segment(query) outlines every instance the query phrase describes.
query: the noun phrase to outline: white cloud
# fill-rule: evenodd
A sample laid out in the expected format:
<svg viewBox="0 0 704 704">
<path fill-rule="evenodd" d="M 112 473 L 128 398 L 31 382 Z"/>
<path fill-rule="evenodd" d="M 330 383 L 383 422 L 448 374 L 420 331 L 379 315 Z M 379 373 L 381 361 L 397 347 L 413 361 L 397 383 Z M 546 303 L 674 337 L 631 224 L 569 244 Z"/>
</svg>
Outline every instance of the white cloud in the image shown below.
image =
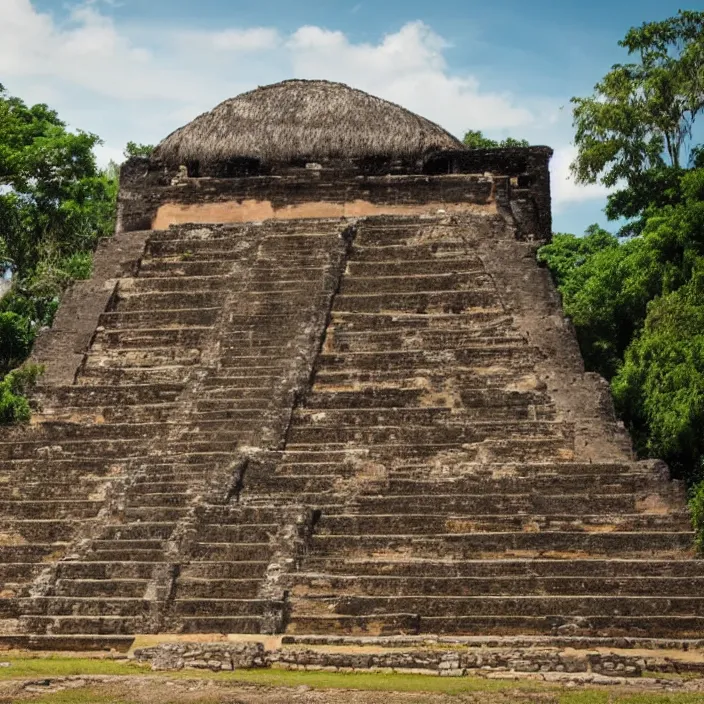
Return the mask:
<svg viewBox="0 0 704 704">
<path fill-rule="evenodd" d="M 467 128 L 498 130 L 531 124 L 535 118 L 531 111 L 516 104 L 516 99 L 510 96 L 482 90 L 477 80 L 471 76 L 456 77 L 450 74 L 443 53 L 449 47 L 446 41 L 423 22 L 412 22 L 403 26 L 398 32 L 386 35 L 378 44 L 352 44 L 342 32 L 325 30 L 317 27 L 302 27 L 293 34 L 288 45 L 295 75 L 306 78 L 317 77 L 343 81 L 379 96 L 394 101 L 439 123 L 460 137 Z"/>
<path fill-rule="evenodd" d="M 345 33 L 306 25 L 284 38 L 274 27 L 225 27 L 211 32 L 180 27 L 138 28 L 118 25 L 105 8 L 113 1 L 88 1 L 73 7 L 61 23 L 52 15 L 38 11 L 30 0 L 0 0 L 0 77 L 10 91 L 30 102 L 47 102 L 73 126 L 97 133 L 107 142 L 98 152 L 101 163 L 120 156 L 127 140 L 150 144 L 224 99 L 253 87 L 293 77 L 339 80 L 395 102 L 441 124 L 459 137 L 467 128 L 484 130 L 493 136 L 525 136 L 535 143 L 567 143 L 569 128 L 552 100 L 512 95 L 481 84 L 475 75 L 452 73 L 445 58 L 450 44 L 422 21 L 410 22 L 374 43 L 354 43 Z M 558 146 L 552 165 L 553 195 L 556 211 L 586 200 L 604 198 L 605 188 L 577 186 L 568 173 L 575 148 Z"/>
<path fill-rule="evenodd" d="M 570 171 L 570 165 L 574 160 L 577 154 L 577 149 L 573 146 L 556 148 L 551 164 L 551 191 L 554 210 L 559 213 L 572 204 L 604 199 L 610 191 L 604 186 L 600 184 L 588 185 L 580 185 L 576 183 Z"/>
</svg>

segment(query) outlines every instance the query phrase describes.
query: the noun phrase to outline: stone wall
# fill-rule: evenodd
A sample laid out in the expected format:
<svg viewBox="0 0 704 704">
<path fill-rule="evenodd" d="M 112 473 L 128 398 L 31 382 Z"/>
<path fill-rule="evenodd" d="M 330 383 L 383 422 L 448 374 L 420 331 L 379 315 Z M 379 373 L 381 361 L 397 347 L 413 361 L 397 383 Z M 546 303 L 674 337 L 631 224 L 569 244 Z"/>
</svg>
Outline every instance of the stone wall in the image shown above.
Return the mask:
<svg viewBox="0 0 704 704">
<path fill-rule="evenodd" d="M 547 240 L 551 233 L 549 179 L 548 165 L 552 150 L 540 148 L 455 152 L 440 155 L 413 171 L 380 176 L 356 172 L 340 165 L 310 165 L 316 168 L 273 167 L 266 175 L 229 178 L 190 178 L 184 169 L 177 174 L 158 162 L 135 158 L 122 165 L 118 230 L 164 229 L 170 225 L 187 222 L 228 223 L 276 218 L 287 219 L 315 217 L 355 217 L 385 214 L 408 215 L 428 213 L 492 211 L 499 207 L 520 221 L 525 238 Z"/>
<path fill-rule="evenodd" d="M 630 651 L 611 647 L 596 649 L 576 649 L 569 646 L 529 644 L 494 643 L 493 647 L 434 643 L 420 643 L 400 648 L 391 640 L 369 639 L 369 642 L 352 647 L 329 645 L 317 648 L 289 646 L 266 648 L 262 642 L 168 643 L 135 650 L 134 657 L 138 662 L 151 663 L 153 670 L 207 669 L 213 672 L 264 668 L 309 671 L 342 672 L 372 672 L 434 675 L 447 677 L 482 676 L 513 673 L 522 675 L 554 673 L 579 677 L 634 678 L 662 673 L 685 674 L 704 674 L 704 663 L 696 652 L 690 655 L 682 651 L 659 652 L 655 650 Z"/>
</svg>

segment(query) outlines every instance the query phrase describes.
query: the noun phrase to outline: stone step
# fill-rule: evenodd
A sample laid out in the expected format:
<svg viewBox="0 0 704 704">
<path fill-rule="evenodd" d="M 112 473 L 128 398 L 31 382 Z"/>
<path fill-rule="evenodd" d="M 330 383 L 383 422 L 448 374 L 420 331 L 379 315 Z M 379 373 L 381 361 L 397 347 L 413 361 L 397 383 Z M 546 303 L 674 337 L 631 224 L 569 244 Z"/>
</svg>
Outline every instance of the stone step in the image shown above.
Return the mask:
<svg viewBox="0 0 704 704">
<path fill-rule="evenodd" d="M 143 552 L 153 552 L 160 551 L 163 546 L 163 540 L 135 539 L 127 538 L 122 539 L 118 538 L 110 539 L 96 539 L 90 542 L 92 551 L 97 552 L 120 550 L 120 551 L 135 550 L 136 553 Z"/>
<path fill-rule="evenodd" d="M 450 534 L 421 537 L 417 535 L 383 535 L 365 536 L 315 535 L 312 541 L 311 551 L 320 555 L 338 555 L 353 558 L 375 555 L 380 558 L 395 556 L 433 557 L 444 556 L 456 559 L 483 558 L 502 555 L 508 556 L 559 557 L 572 558 L 587 555 L 597 556 L 606 555 L 617 557 L 640 556 L 693 555 L 693 533 L 684 531 L 674 532 L 616 532 L 606 533 L 558 532 L 544 533 L 521 533 L 511 532 Z"/>
<path fill-rule="evenodd" d="M 228 525 L 206 524 L 201 523 L 198 527 L 198 536 L 201 542 L 218 543 L 265 543 L 276 535 L 280 527 L 279 524 L 240 524 Z"/>
<path fill-rule="evenodd" d="M 62 561 L 57 564 L 57 575 L 60 580 L 108 581 L 116 580 L 130 582 L 145 582 L 151 579 L 154 566 L 151 562 L 124 562 L 114 561 L 102 562 L 92 561 L 88 562 L 72 561 Z"/>
<path fill-rule="evenodd" d="M 420 617 L 415 614 L 385 613 L 367 616 L 309 616 L 294 614 L 287 627 L 287 633 L 304 634 L 367 635 L 371 633 L 379 635 L 413 634 L 492 635 L 568 635 L 596 637 L 698 638 L 704 629 L 704 621 L 701 617 L 648 615 L 643 617 L 612 615 L 602 617 L 526 616 L 478 616 Z"/>
<path fill-rule="evenodd" d="M 529 575 L 518 577 L 514 575 L 486 578 L 465 576 L 459 577 L 345 576 L 315 573 L 291 575 L 291 593 L 294 598 L 322 597 L 328 599 L 352 596 L 411 596 L 415 595 L 436 596 L 576 596 L 585 597 L 606 595 L 625 596 L 687 597 L 703 593 L 704 575 L 697 577 L 646 577 L 638 576 L 614 578 L 592 577 L 540 577 Z"/>
<path fill-rule="evenodd" d="M 175 595 L 176 599 L 190 600 L 199 599 L 205 601 L 213 599 L 226 599 L 224 600 L 255 598 L 262 581 L 261 578 L 211 579 L 200 579 L 181 576 L 176 583 Z"/>
<path fill-rule="evenodd" d="M 37 570 L 41 568 L 41 564 L 33 562 L 9 562 L 7 563 L 0 563 L 0 591 L 3 591 L 2 585 L 17 584 L 29 581 Z"/>
<path fill-rule="evenodd" d="M 244 543 L 218 543 L 198 542 L 193 545 L 190 554 L 191 559 L 195 561 L 220 562 L 252 562 L 269 561 L 273 553 L 273 546 L 268 542 Z"/>
<path fill-rule="evenodd" d="M 704 617 L 704 597 L 694 596 L 599 596 L 589 595 L 567 596 L 494 596 L 485 594 L 480 596 L 413 595 L 409 596 L 355 596 L 341 595 L 317 598 L 309 597 L 297 599 L 293 609 L 304 613 L 308 607 L 319 613 L 337 613 L 353 615 L 371 615 L 381 613 L 410 613 L 419 614 L 423 617 L 499 616 L 523 616 L 604 617 L 611 615 L 644 617 L 648 615 L 659 616 L 669 615 L 674 616 Z"/>
<path fill-rule="evenodd" d="M 339 458 L 339 462 L 359 460 L 391 465 L 395 462 L 417 463 L 435 461 L 441 458 L 445 464 L 456 458 L 459 462 L 472 463 L 481 459 L 491 463 L 512 462 L 519 461 L 524 463 L 554 461 L 562 460 L 568 462 L 574 459 L 571 453 L 565 452 L 565 441 L 560 438 L 546 440 L 534 438 L 505 440 L 488 440 L 479 445 L 473 446 L 467 445 L 459 446 L 455 443 L 429 443 L 422 445 L 411 445 L 399 443 L 388 443 L 375 445 L 372 456 L 369 447 L 344 444 L 300 444 L 288 443 L 287 454 L 290 463 L 299 461 L 314 462 L 322 459 Z M 482 451 L 481 458 L 479 452 L 480 447 Z"/>
<path fill-rule="evenodd" d="M 676 487 L 640 475 L 617 477 L 610 481 L 596 481 L 588 475 L 569 480 L 546 477 L 534 481 L 524 478 L 504 479 L 449 477 L 440 475 L 435 479 L 417 480 L 413 475 L 404 477 L 402 472 L 390 469 L 372 459 L 355 465 L 352 461 L 338 466 L 284 463 L 280 465 L 252 466 L 247 474 L 244 487 L 245 491 L 276 495 L 301 493 L 313 494 L 317 491 L 340 492 L 354 488 L 366 499 L 382 501 L 385 507 L 374 513 L 387 514 L 399 511 L 403 514 L 434 512 L 438 515 L 449 514 L 448 519 L 464 511 L 462 502 L 466 496 L 471 511 L 480 504 L 482 514 L 495 512 L 499 516 L 505 506 L 529 515 L 560 514 L 559 505 L 551 510 L 547 502 L 553 496 L 565 496 L 571 513 L 575 505 L 580 516 L 584 510 L 596 514 L 600 509 L 578 503 L 605 496 L 614 500 L 627 513 L 658 512 L 681 500 Z M 441 502 L 452 494 L 446 513 Z M 440 498 L 425 506 L 425 499 L 436 495 Z M 368 498 L 373 494 L 380 498 Z"/>
<path fill-rule="evenodd" d="M 388 514 L 425 514 L 430 513 L 451 515 L 455 514 L 472 515 L 508 515 L 523 514 L 527 516 L 545 516 L 558 514 L 587 515 L 606 514 L 611 515 L 640 513 L 642 499 L 640 495 L 631 493 L 592 494 L 586 503 L 584 494 L 562 494 L 557 488 L 557 493 L 492 494 L 486 493 L 468 494 L 461 491 L 450 493 L 451 485 L 441 483 L 433 494 L 422 493 L 423 485 L 416 494 L 393 495 L 380 492 L 375 496 L 357 496 L 359 513 Z"/>
<path fill-rule="evenodd" d="M 60 557 L 70 544 L 64 542 L 48 543 L 34 543 L 30 544 L 25 542 L 15 545 L 0 544 L 0 563 L 48 563 L 52 557 Z"/>
<path fill-rule="evenodd" d="M 147 615 L 153 605 L 153 601 L 141 598 L 119 597 L 89 597 L 67 596 L 50 596 L 46 597 L 34 597 L 22 601 L 23 613 L 28 616 L 34 615 L 55 616 L 82 616 L 105 617 L 118 616 L 141 617 Z"/>
<path fill-rule="evenodd" d="M 43 543 L 70 542 L 78 528 L 82 525 L 80 521 L 65 519 L 52 519 L 18 520 L 13 518 L 7 521 L 7 525 L 3 532 L 11 531 L 16 540 L 20 537 L 30 543 Z"/>
<path fill-rule="evenodd" d="M 176 598 L 172 604 L 173 612 L 179 616 L 210 616 L 214 617 L 233 616 L 261 616 L 271 604 L 270 600 L 252 599 L 242 599 L 214 598 L 210 597 L 190 599 Z"/>
<path fill-rule="evenodd" d="M 345 333 L 386 333 L 401 332 L 405 334 L 415 331 L 474 331 L 485 326 L 498 325 L 507 325 L 512 319 L 501 305 L 491 305 L 465 310 L 458 313 L 435 311 L 425 313 L 409 311 L 375 312 L 351 310 L 343 311 L 333 307 L 331 314 L 331 324 L 333 331 Z"/>
<path fill-rule="evenodd" d="M 364 276 L 355 275 L 351 273 L 344 277 L 340 290 L 341 296 L 352 295 L 386 293 L 396 294 L 403 293 L 492 290 L 496 287 L 491 277 L 484 272 L 461 273 L 446 270 L 440 273 L 405 274 L 386 276 L 375 274 Z"/>
<path fill-rule="evenodd" d="M 146 540 L 158 546 L 162 540 L 167 540 L 173 532 L 176 525 L 174 522 L 168 523 L 144 522 L 142 523 L 130 523 L 126 524 L 122 523 L 105 526 L 100 532 L 100 537 L 104 540 L 110 541 L 119 540 L 141 541 Z"/>
<path fill-rule="evenodd" d="M 609 580 L 665 578 L 694 580 L 704 577 L 704 559 L 689 559 L 689 555 L 682 553 L 679 558 L 663 560 L 649 557 L 644 559 L 603 558 L 587 559 L 580 557 L 566 559 L 514 558 L 457 560 L 436 558 L 420 559 L 392 557 L 388 559 L 380 556 L 375 559 L 341 559 L 336 557 L 320 558 L 313 554 L 307 556 L 304 566 L 308 572 L 353 577 L 380 577 L 391 576 L 417 579 L 435 578 L 490 579 L 505 577 L 514 578 L 518 583 L 535 578 L 588 578 Z"/>
<path fill-rule="evenodd" d="M 103 635 L 108 636 L 131 635 L 142 632 L 144 628 L 144 615 L 136 616 L 126 616 L 102 615 L 98 616 L 54 615 L 46 616 L 32 615 L 21 617 L 21 624 L 26 632 L 39 634 L 48 633 L 55 636 L 64 635 Z"/>
<path fill-rule="evenodd" d="M 40 483 L 27 481 L 25 471 L 31 473 L 31 469 L 27 470 L 7 474 L 8 482 L 13 484 L 12 499 L 19 501 L 47 501 L 59 496 L 67 500 L 78 500 L 91 499 L 103 494 L 110 480 L 109 478 L 77 476 L 67 478 L 67 481 L 44 481 Z M 4 476 L 1 471 L 0 476 Z M 51 476 L 51 472 L 46 472 Z"/>
<path fill-rule="evenodd" d="M 341 332 L 337 334 L 333 331 L 328 331 L 326 351 L 337 354 L 368 354 L 375 353 L 380 355 L 393 354 L 400 350 L 423 351 L 428 354 L 445 355 L 452 359 L 447 350 L 472 348 L 491 350 L 502 347 L 526 346 L 529 340 L 518 334 L 500 334 L 490 335 L 469 334 L 470 331 L 455 332 L 454 339 L 446 339 L 447 333 L 443 336 L 428 336 L 427 332 L 422 338 L 418 332 L 411 331 L 407 334 L 401 334 L 385 339 L 377 335 L 357 334 L 351 336 Z"/>
<path fill-rule="evenodd" d="M 456 260 L 466 254 L 466 245 L 460 242 L 450 242 L 446 241 L 430 243 L 407 244 L 380 246 L 368 246 L 356 241 L 352 253 L 351 261 L 355 263 L 388 263 L 426 261 L 430 259 L 439 260 Z"/>
<path fill-rule="evenodd" d="M 91 438 L 71 439 L 66 438 L 62 440 L 60 436 L 54 440 L 50 437 L 38 441 L 24 442 L 0 443 L 0 456 L 4 460 L 35 460 L 44 461 L 48 456 L 52 459 L 70 459 L 80 462 L 86 460 L 90 462 L 102 457 L 104 463 L 116 460 L 145 456 L 148 443 L 147 439 L 135 438 L 124 439 L 120 438 L 110 439 Z M 59 446 L 56 442 L 62 442 Z"/>
<path fill-rule="evenodd" d="M 51 421 L 65 421 L 74 423 L 97 424 L 106 424 L 167 423 L 179 409 L 178 403 L 161 403 L 159 404 L 123 406 L 116 405 L 87 407 L 76 407 L 66 406 L 59 408 L 44 408 L 43 416 Z M 85 389 L 92 388 L 86 385 Z"/>
<path fill-rule="evenodd" d="M 182 277 L 213 275 L 226 275 L 232 271 L 232 263 L 218 259 L 202 259 L 195 261 L 167 261 L 146 257 L 140 262 L 139 273 L 139 278 Z"/>
<path fill-rule="evenodd" d="M 101 598 L 118 597 L 130 599 L 143 599 L 150 580 L 144 579 L 129 579 L 112 577 L 108 579 L 71 579 L 63 578 L 58 580 L 54 589 L 54 594 L 58 597 L 80 597 Z"/>
<path fill-rule="evenodd" d="M 396 409 L 413 410 L 424 410 L 430 400 L 442 401 L 445 405 L 434 407 L 447 408 L 458 411 L 476 407 L 489 412 L 492 408 L 511 409 L 518 409 L 528 406 L 546 406 L 551 405 L 546 393 L 533 391 L 508 391 L 501 389 L 460 389 L 458 395 L 417 388 L 369 387 L 354 391 L 337 390 L 333 391 L 315 389 L 306 399 L 306 404 L 300 411 L 313 409 L 349 413 L 359 410 Z"/>
<path fill-rule="evenodd" d="M 422 380 L 429 388 L 441 391 L 443 382 L 437 371 L 437 366 L 426 365 L 422 367 L 402 369 L 376 370 L 372 369 L 364 370 L 354 369 L 316 370 L 314 392 L 330 392 L 336 389 L 362 391 L 366 389 L 385 387 L 405 388 Z M 466 368 L 448 370 L 448 374 L 454 381 L 454 385 L 459 389 L 474 389 L 480 386 L 491 390 L 510 387 L 517 384 L 534 389 L 540 384 L 534 374 L 534 363 L 524 358 L 514 360 L 509 364 L 493 364 L 472 369 Z"/>
<path fill-rule="evenodd" d="M 332 427 L 375 428 L 392 427 L 402 425 L 414 427 L 424 427 L 440 428 L 482 424 L 497 420 L 511 432 L 516 427 L 522 430 L 524 421 L 536 422 L 538 409 L 534 404 L 526 403 L 521 405 L 478 407 L 474 409 L 465 407 L 429 406 L 414 408 L 360 408 L 336 409 L 320 408 L 308 403 L 306 407 L 296 409 L 291 416 L 296 426 Z"/>
<path fill-rule="evenodd" d="M 105 330 L 96 334 L 90 350 L 96 351 L 100 350 L 131 349 L 145 349 L 152 345 L 157 348 L 172 345 L 184 347 L 202 347 L 206 342 L 213 328 L 206 326 L 191 326 L 176 328 L 148 328 Z"/>
<path fill-rule="evenodd" d="M 224 617 L 214 616 L 210 617 L 206 616 L 187 617 L 181 616 L 179 619 L 179 633 L 206 633 L 239 634 L 260 633 L 262 626 L 262 617 L 257 615 L 248 615 L 246 616 L 222 616 Z"/>
<path fill-rule="evenodd" d="M 18 442 L 0 442 L 0 450 L 12 445 L 26 445 L 35 448 L 49 445 L 54 442 L 60 443 L 74 449 L 76 443 L 99 442 L 127 440 L 143 438 L 147 439 L 168 431 L 172 426 L 168 423 L 126 423 L 104 424 L 85 424 L 60 421 L 47 421 L 36 427 L 37 437 L 33 438 Z"/>
<path fill-rule="evenodd" d="M 595 515 L 589 514 L 541 515 L 508 515 L 504 514 L 483 516 L 476 513 L 462 515 L 442 514 L 410 514 L 351 515 L 325 516 L 317 526 L 318 534 L 359 535 L 383 534 L 390 532 L 409 533 L 422 535 L 441 534 L 456 532 L 488 532 L 531 531 L 537 532 L 568 531 L 592 533 L 613 531 L 628 532 L 688 531 L 692 528 L 688 515 L 684 510 L 678 513 L 664 515 L 616 514 Z"/>
<path fill-rule="evenodd" d="M 314 424 L 314 420 L 309 424 L 294 424 L 289 431 L 288 439 L 291 446 L 327 444 L 344 444 L 355 442 L 360 445 L 372 447 L 389 443 L 420 446 L 432 443 L 460 446 L 464 444 L 482 442 L 489 439 L 518 438 L 556 439 L 568 438 L 572 425 L 561 421 L 516 421 L 512 422 L 484 421 L 465 422 L 454 426 L 448 425 L 418 425 L 404 424 L 357 427 Z"/>
<path fill-rule="evenodd" d="M 152 507 L 159 508 L 184 507 L 193 499 L 192 493 L 183 493 L 179 494 L 171 493 L 158 493 L 144 492 L 138 487 L 134 487 L 129 494 L 130 498 L 130 510 L 137 507 L 144 508 Z M 193 492 L 194 488 L 191 484 L 185 491 Z"/>
<path fill-rule="evenodd" d="M 427 367 L 429 371 L 437 373 L 438 364 L 442 364 L 445 378 L 455 376 L 455 372 L 459 372 L 493 364 L 532 364 L 536 362 L 537 349 L 523 343 L 515 344 L 502 344 L 492 346 L 476 345 L 450 350 L 439 359 L 436 352 L 421 350 L 400 350 L 388 352 L 356 352 L 322 353 L 317 359 L 317 368 L 328 373 L 334 371 L 361 372 L 372 370 L 377 372 L 399 370 L 419 370 Z"/>
<path fill-rule="evenodd" d="M 121 313 L 137 312 L 144 311 L 152 314 L 157 311 L 168 311 L 202 309 L 208 309 L 221 306 L 225 292 L 197 291 L 183 291 L 171 293 L 139 293 L 131 294 L 121 289 L 117 303 L 117 310 Z"/>
<path fill-rule="evenodd" d="M 411 261 L 402 260 L 367 263 L 353 259 L 348 263 L 348 275 L 352 277 L 397 277 L 421 275 L 464 274 L 470 274 L 485 273 L 485 267 L 479 258 L 469 256 L 455 258 L 441 258 L 415 259 Z"/>
<path fill-rule="evenodd" d="M 40 387 L 38 395 L 44 406 L 52 407 L 56 405 L 62 408 L 94 408 L 170 404 L 175 402 L 183 387 L 178 384 L 158 384 L 156 385 L 138 385 L 117 387 L 111 386 L 98 387 L 100 386 L 83 387 L 74 385 L 64 386 Z"/>
<path fill-rule="evenodd" d="M 169 366 L 185 366 L 200 364 L 201 352 L 198 348 L 166 347 L 158 348 L 154 347 L 150 349 L 124 349 L 91 350 L 86 357 L 85 364 L 82 370 L 82 374 L 88 374 L 94 368 L 100 369 L 106 367 L 110 369 L 135 368 L 141 368 L 145 369 Z"/>
<path fill-rule="evenodd" d="M 19 519 L 28 520 L 46 518 L 52 521 L 63 519 L 82 519 L 95 517 L 103 505 L 103 501 L 82 499 L 58 499 L 56 500 L 32 501 L 0 501 L 0 515 L 4 514 Z"/>
<path fill-rule="evenodd" d="M 475 289 L 459 291 L 432 291 L 405 293 L 353 294 L 341 294 L 336 297 L 334 305 L 334 312 L 354 312 L 385 313 L 391 311 L 422 313 L 426 312 L 461 313 L 465 310 L 480 307 L 496 307 L 501 304 L 497 294 L 494 290 Z"/>
<path fill-rule="evenodd" d="M 149 293 L 181 292 L 185 290 L 203 292 L 217 292 L 237 286 L 237 281 L 232 279 L 229 274 L 205 274 L 194 276 L 187 276 L 151 278 L 135 278 L 121 281 L 120 290 L 120 295 L 133 295 Z"/>
<path fill-rule="evenodd" d="M 164 562 L 165 556 L 163 549 L 154 550 L 138 549 L 92 549 L 84 559 L 87 562 L 111 562 L 127 563 L 129 562 L 154 564 Z"/>
<path fill-rule="evenodd" d="M 191 308 L 184 308 L 165 310 L 141 310 L 131 311 L 121 310 L 102 313 L 99 318 L 98 326 L 108 330 L 131 329 L 178 326 L 192 326 L 197 325 L 210 327 L 215 325 L 222 308 L 216 305 L 206 308 L 201 307 Z"/>
<path fill-rule="evenodd" d="M 612 493 L 666 494 L 675 488 L 651 477 L 628 473 L 609 478 L 590 475 L 576 475 L 572 478 L 568 476 L 550 475 L 537 476 L 533 479 L 522 477 L 493 478 L 482 476 L 439 474 L 433 477 L 437 470 L 425 468 L 425 478 L 419 479 L 422 471 L 388 468 L 382 465 L 370 467 L 361 462 L 358 466 L 351 462 L 347 464 L 302 464 L 282 463 L 275 466 L 275 471 L 261 476 L 254 470 L 256 486 L 278 488 L 284 485 L 288 491 L 312 492 L 319 484 L 330 485 L 340 481 L 353 480 L 372 482 L 391 495 L 431 494 L 439 491 L 443 493 L 453 490 L 474 494 L 481 492 L 489 494 L 564 493 L 590 495 L 595 492 L 601 495 Z"/>
<path fill-rule="evenodd" d="M 228 581 L 241 579 L 248 580 L 259 580 L 265 575 L 269 564 L 269 560 L 255 561 L 246 561 L 242 560 L 229 562 L 199 561 L 194 560 L 181 567 L 179 582 L 187 580 L 197 581 L 201 580 L 205 581 L 216 580 Z"/>
<path fill-rule="evenodd" d="M 126 522 L 146 521 L 157 522 L 176 522 L 187 513 L 189 509 L 185 506 L 181 507 L 141 506 L 130 506 L 125 509 L 124 514 Z"/>
</svg>

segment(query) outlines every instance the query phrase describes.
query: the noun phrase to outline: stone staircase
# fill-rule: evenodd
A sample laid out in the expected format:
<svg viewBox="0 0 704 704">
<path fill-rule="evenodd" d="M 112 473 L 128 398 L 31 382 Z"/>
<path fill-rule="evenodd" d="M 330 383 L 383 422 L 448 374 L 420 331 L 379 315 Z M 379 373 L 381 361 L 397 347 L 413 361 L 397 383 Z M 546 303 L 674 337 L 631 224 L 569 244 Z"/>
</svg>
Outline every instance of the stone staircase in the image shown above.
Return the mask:
<svg viewBox="0 0 704 704">
<path fill-rule="evenodd" d="M 0 483 L 8 487 L 0 503 L 0 633 L 69 646 L 129 642 L 136 633 L 447 634 L 684 638 L 702 635 L 704 562 L 693 558 L 693 537 L 680 485 L 668 481 L 662 464 L 633 462 L 627 438 L 587 374 L 546 279 L 534 262 L 534 243 L 517 241 L 511 225 L 502 215 L 477 214 L 454 217 L 376 217 L 359 220 L 294 220 L 232 226 L 183 226 L 149 234 L 144 252 L 130 274 L 120 278 L 72 385 L 45 384 L 37 395 L 42 407 L 28 428 L 4 430 L 0 438 Z"/>
<path fill-rule="evenodd" d="M 250 480 L 244 501 L 300 502 L 317 510 L 315 530 L 297 571 L 290 574 L 290 633 L 377 635 L 402 633 L 693 636 L 702 633 L 704 600 L 699 596 L 704 564 L 691 559 L 692 532 L 680 488 L 664 482 L 659 468 L 616 454 L 611 462 L 577 461 L 574 424 L 565 419 L 534 370 L 542 352 L 514 323 L 491 276 L 476 253 L 493 222 L 475 223 L 467 230 L 443 228 L 434 223 L 370 221 L 360 226 L 318 363 L 312 391 L 294 414 L 285 451 L 270 459 L 269 466 Z"/>
<path fill-rule="evenodd" d="M 112 636 L 164 630 L 174 615 L 189 623 L 188 583 L 174 587 L 185 544 L 196 543 L 192 531 L 204 506 L 226 504 L 236 494 L 243 448 L 250 454 L 280 446 L 296 394 L 308 381 L 347 244 L 341 222 L 299 222 L 292 226 L 271 225 L 212 228 L 181 228 L 152 233 L 134 276 L 121 278 L 72 387 L 43 386 L 39 395 L 42 408 L 30 428 L 10 431 L 0 446 L 4 480 L 12 489 L 12 498 L 0 504 L 4 540 L 0 544 L 3 630 L 63 637 L 79 635 Z M 248 551 L 258 560 L 267 560 L 269 546 L 265 535 L 273 517 L 252 517 L 252 526 L 240 526 L 239 515 L 235 531 L 254 540 Z M 259 631 L 257 618 L 241 620 L 240 631 Z"/>
</svg>

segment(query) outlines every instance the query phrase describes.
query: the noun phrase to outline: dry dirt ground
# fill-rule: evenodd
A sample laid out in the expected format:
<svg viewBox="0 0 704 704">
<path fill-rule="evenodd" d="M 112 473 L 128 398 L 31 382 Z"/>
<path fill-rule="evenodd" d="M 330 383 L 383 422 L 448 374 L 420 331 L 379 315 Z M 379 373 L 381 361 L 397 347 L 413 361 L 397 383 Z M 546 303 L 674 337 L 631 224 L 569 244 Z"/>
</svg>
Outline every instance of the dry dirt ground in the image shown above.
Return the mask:
<svg viewBox="0 0 704 704">
<path fill-rule="evenodd" d="M 287 687 L 270 687 L 231 682 L 183 679 L 172 680 L 159 676 L 136 676 L 132 677 L 94 676 L 8 681 L 0 682 L 0 704 L 19 704 L 24 701 L 39 704 L 667 704 L 704 704 L 704 690 L 675 693 L 647 691 L 637 688 L 569 689 L 563 688 L 546 691 L 527 691 L 506 683 L 507 689 L 457 693 L 368 691 L 336 689 L 313 689 L 307 686 Z"/>
</svg>

